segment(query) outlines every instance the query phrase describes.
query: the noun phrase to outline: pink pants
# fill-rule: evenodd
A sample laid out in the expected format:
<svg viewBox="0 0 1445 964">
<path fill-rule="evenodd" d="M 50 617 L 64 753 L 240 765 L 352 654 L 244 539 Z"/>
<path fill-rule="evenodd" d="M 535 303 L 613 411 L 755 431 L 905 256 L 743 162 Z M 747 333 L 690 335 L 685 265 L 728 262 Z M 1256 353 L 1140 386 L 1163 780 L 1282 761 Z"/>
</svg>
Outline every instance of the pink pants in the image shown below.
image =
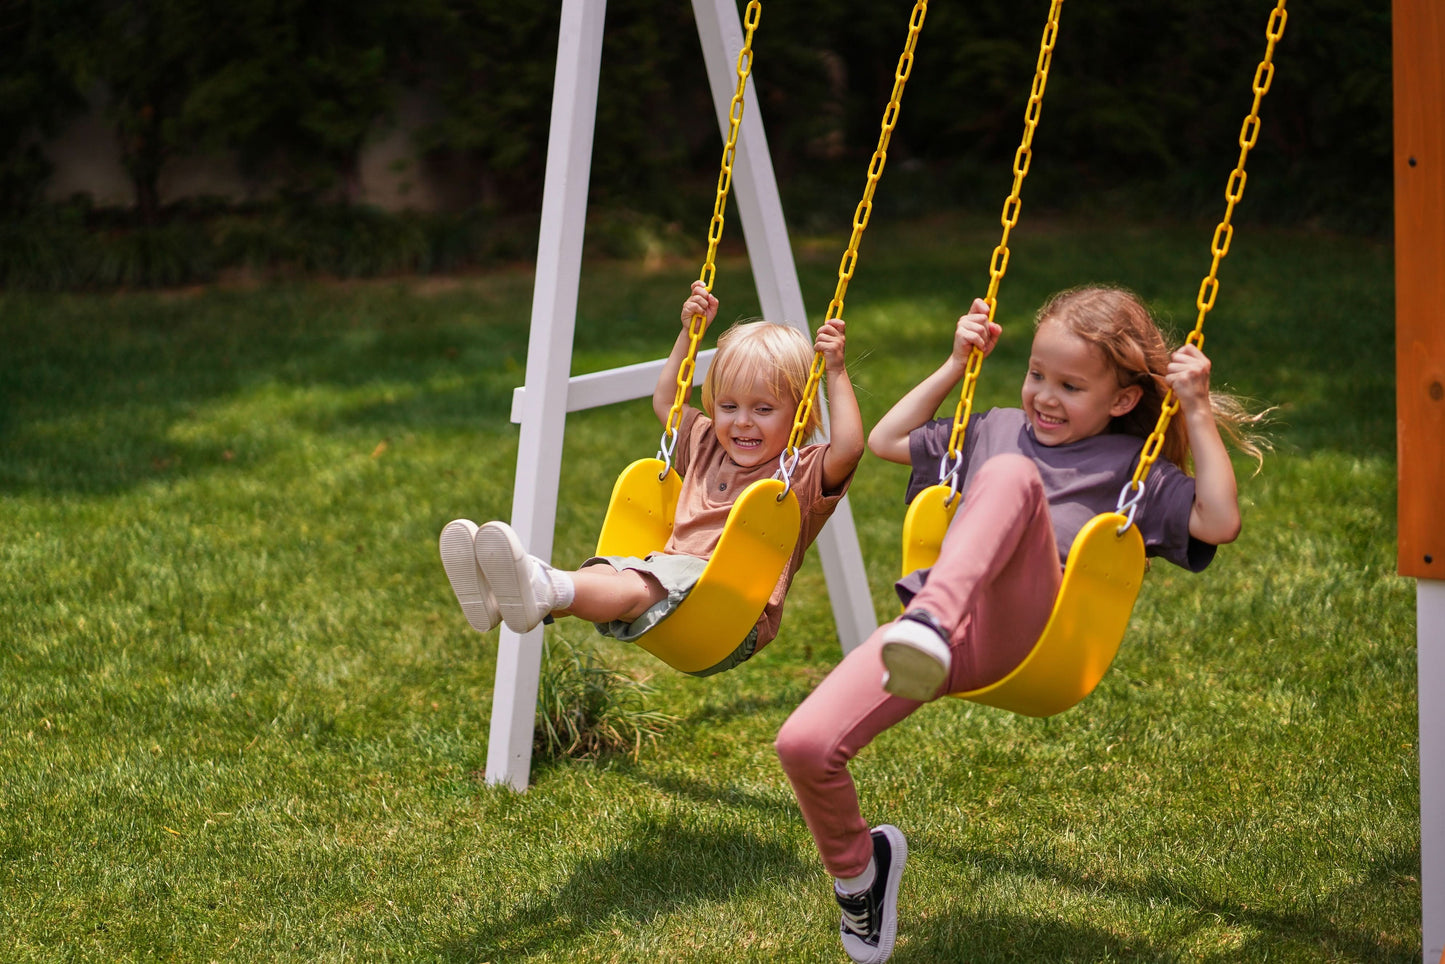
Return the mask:
<svg viewBox="0 0 1445 964">
<path fill-rule="evenodd" d="M 963 504 L 945 536 L 937 563 L 908 608 L 928 610 L 951 634 L 951 672 L 939 695 L 973 689 L 1000 679 L 1023 660 L 1046 624 L 1061 581 L 1057 546 L 1040 477 L 1032 461 L 1023 456 L 1007 455 L 990 459 L 976 474 Z M 883 731 L 912 714 L 922 703 L 889 695 L 882 687 L 881 648 L 885 625 L 844 658 L 781 727 L 775 746 L 827 871 L 835 877 L 854 877 L 864 872 L 873 854 L 868 824 L 861 816 L 856 789 L 847 768 L 848 761 Z"/>
</svg>

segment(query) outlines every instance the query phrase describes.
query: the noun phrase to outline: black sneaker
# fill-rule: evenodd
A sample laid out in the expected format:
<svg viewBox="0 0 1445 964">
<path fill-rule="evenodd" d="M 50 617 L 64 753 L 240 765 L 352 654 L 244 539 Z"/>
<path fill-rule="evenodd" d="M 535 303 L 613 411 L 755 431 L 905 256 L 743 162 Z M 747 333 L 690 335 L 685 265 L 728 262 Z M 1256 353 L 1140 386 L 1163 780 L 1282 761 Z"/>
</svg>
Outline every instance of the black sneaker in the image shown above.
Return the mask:
<svg viewBox="0 0 1445 964">
<path fill-rule="evenodd" d="M 870 889 L 857 895 L 834 894 L 842 912 L 840 931 L 843 947 L 851 959 L 859 964 L 882 964 L 891 956 L 897 933 L 897 897 L 900 878 L 906 862 L 907 846 L 904 836 L 898 828 L 890 825 L 881 825 L 871 831 L 876 877 Z"/>
</svg>

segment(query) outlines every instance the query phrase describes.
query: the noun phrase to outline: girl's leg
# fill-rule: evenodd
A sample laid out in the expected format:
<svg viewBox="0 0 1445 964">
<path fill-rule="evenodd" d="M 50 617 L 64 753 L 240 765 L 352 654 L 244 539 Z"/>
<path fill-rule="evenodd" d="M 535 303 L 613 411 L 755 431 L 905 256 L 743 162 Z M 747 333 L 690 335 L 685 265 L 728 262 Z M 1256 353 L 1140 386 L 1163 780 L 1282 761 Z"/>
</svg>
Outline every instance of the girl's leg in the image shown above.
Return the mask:
<svg viewBox="0 0 1445 964">
<path fill-rule="evenodd" d="M 855 878 L 867 870 L 874 851 L 868 825 L 861 816 L 855 787 L 846 764 L 877 735 L 911 714 L 922 704 L 885 693 L 880 682 L 880 650 L 883 632 L 881 628 L 845 657 L 782 725 L 775 747 L 827 871 L 836 878 Z"/>
<path fill-rule="evenodd" d="M 890 688 L 918 697 L 944 692 L 958 692 L 983 686 L 1005 676 L 1027 655 L 1046 623 L 1062 578 L 1052 524 L 1038 470 L 1026 456 L 996 456 L 981 467 L 943 541 L 940 554 L 922 590 L 907 604 L 910 616 L 923 612 L 947 638 L 939 640 L 927 625 L 907 619 L 896 623 L 886 642 L 884 657 L 893 676 L 912 671 L 924 682 L 914 692 L 890 679 Z M 936 660 L 932 667 L 922 665 L 919 653 Z"/>
</svg>

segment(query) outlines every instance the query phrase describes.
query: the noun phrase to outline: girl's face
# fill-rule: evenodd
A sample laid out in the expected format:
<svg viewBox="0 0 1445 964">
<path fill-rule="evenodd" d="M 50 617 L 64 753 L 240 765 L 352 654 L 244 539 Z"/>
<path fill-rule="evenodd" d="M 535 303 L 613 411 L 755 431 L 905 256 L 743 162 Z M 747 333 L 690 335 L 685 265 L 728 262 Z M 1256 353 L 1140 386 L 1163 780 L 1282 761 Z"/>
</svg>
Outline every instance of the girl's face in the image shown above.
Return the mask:
<svg viewBox="0 0 1445 964">
<path fill-rule="evenodd" d="M 1047 446 L 1066 444 L 1094 436 L 1106 430 L 1112 418 L 1127 413 L 1140 399 L 1143 390 L 1138 386 L 1120 387 L 1117 373 L 1100 349 L 1071 332 L 1062 324 L 1046 322 L 1036 330 L 1027 372 L 1022 388 L 1022 405 L 1037 440 Z"/>
<path fill-rule="evenodd" d="M 739 466 L 752 467 L 777 459 L 785 448 L 791 434 L 796 405 L 778 397 L 762 379 L 756 379 L 735 384 L 719 390 L 713 400 L 714 427 L 717 438 L 731 459 Z"/>
</svg>

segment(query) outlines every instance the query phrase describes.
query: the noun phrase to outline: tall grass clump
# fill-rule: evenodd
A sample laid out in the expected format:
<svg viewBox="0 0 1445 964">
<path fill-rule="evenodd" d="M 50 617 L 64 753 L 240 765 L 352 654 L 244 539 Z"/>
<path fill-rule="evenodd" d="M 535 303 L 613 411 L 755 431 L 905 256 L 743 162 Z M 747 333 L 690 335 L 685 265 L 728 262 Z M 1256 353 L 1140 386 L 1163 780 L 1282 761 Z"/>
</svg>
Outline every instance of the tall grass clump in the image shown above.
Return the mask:
<svg viewBox="0 0 1445 964">
<path fill-rule="evenodd" d="M 607 665 L 595 651 L 580 649 L 562 641 L 555 640 L 544 646 L 533 748 L 540 760 L 580 759 L 595 760 L 614 754 L 625 754 L 637 761 L 644 743 L 652 743 L 679 718 L 648 706 L 648 699 L 657 692 L 645 682 Z"/>
</svg>

